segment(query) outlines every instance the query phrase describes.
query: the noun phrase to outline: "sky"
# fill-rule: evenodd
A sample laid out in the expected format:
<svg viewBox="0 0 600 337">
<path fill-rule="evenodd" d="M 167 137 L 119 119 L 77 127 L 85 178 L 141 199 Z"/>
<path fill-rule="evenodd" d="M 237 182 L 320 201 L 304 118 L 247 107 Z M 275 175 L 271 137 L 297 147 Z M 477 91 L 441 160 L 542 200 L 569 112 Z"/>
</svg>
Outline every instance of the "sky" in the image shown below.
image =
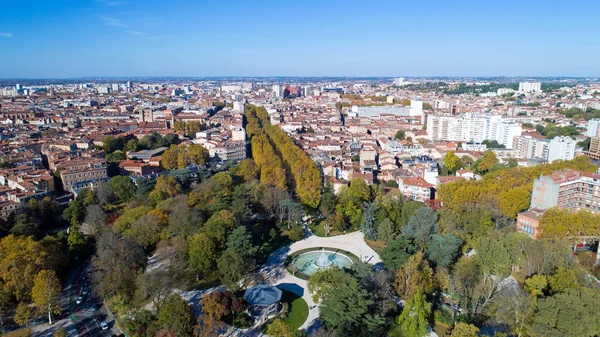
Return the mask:
<svg viewBox="0 0 600 337">
<path fill-rule="evenodd" d="M 431 76 L 600 76 L 600 0 L 545 1 L 531 0 L 476 1 L 470 0 L 355 1 L 351 0 L 256 1 L 113 0 L 2 0 L 0 7 L 0 78 L 60 78 L 106 76 Z"/>
</svg>

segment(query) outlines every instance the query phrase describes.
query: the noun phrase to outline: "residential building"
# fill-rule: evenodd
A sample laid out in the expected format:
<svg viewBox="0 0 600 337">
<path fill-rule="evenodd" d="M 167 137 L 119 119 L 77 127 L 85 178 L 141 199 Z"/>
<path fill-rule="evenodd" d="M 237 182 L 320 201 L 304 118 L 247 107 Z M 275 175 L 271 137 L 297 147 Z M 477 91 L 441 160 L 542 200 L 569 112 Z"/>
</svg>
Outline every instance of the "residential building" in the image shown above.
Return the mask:
<svg viewBox="0 0 600 337">
<path fill-rule="evenodd" d="M 595 213 L 600 213 L 600 174 L 594 174 L 580 171 L 568 170 L 563 171 L 558 171 L 546 176 L 542 176 L 534 180 L 531 202 L 531 208 L 543 210 L 556 206 L 574 211 L 585 210 Z"/>
<path fill-rule="evenodd" d="M 571 138 L 567 136 L 558 136 L 550 140 L 548 147 L 548 156 L 547 160 L 550 164 L 556 160 L 570 160 L 574 158 L 575 152 L 576 142 Z"/>
<path fill-rule="evenodd" d="M 493 116 L 467 113 L 462 115 L 456 116 L 429 115 L 427 118 L 427 133 L 430 139 L 434 141 L 442 140 L 480 143 L 486 140 L 494 140 L 508 148 L 513 148 L 514 138 L 520 136 L 522 131 L 520 125 L 509 120 L 504 119 L 499 116 Z"/>
<path fill-rule="evenodd" d="M 587 156 L 594 160 L 600 160 L 600 138 L 598 137 L 591 137 L 590 140 L 590 146 L 588 151 L 584 152 Z"/>
<path fill-rule="evenodd" d="M 169 148 L 166 147 L 161 147 L 151 150 L 143 150 L 135 152 L 131 151 L 127 151 L 127 158 L 129 159 L 133 159 L 142 160 L 147 162 L 148 161 L 154 157 L 161 155 Z"/>
<path fill-rule="evenodd" d="M 588 121 L 586 135 L 589 137 L 600 137 L 600 119 L 592 119 Z"/>
<path fill-rule="evenodd" d="M 435 199 L 435 192 L 434 185 L 430 184 L 420 177 L 398 177 L 397 181 L 400 190 L 405 197 L 410 200 L 415 200 L 419 201 L 424 202 L 428 200 Z"/>
<path fill-rule="evenodd" d="M 537 138 L 530 135 L 523 135 L 515 138 L 515 149 L 519 151 L 519 158 L 536 159 L 548 160 L 549 145 L 549 141 L 544 138 Z"/>
<path fill-rule="evenodd" d="M 539 228 L 538 230 L 540 220 L 543 215 L 543 211 L 536 209 L 529 209 L 529 210 L 519 213 L 517 217 L 516 230 L 527 234 L 535 239 L 539 234 Z"/>
<path fill-rule="evenodd" d="M 523 82 L 519 83 L 519 92 L 527 93 L 536 92 L 541 92 L 541 83 L 539 82 Z"/>
<path fill-rule="evenodd" d="M 75 159 L 61 163 L 59 167 L 60 171 L 60 175 L 63 185 L 65 191 L 73 192 L 77 188 L 73 185 L 84 182 L 93 181 L 97 181 L 101 179 L 108 178 L 107 171 L 107 163 L 103 160 L 90 158 L 88 159 Z"/>
</svg>

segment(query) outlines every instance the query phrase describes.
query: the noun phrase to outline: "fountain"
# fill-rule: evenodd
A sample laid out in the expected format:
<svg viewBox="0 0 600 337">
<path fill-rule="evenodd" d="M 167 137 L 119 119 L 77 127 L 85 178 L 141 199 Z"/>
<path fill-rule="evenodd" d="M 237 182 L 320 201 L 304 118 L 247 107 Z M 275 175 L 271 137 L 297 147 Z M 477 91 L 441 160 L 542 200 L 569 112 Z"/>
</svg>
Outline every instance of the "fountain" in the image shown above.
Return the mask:
<svg viewBox="0 0 600 337">
<path fill-rule="evenodd" d="M 329 260 L 328 256 L 325 253 L 325 252 L 324 248 L 323 248 L 320 255 L 315 262 L 315 264 L 317 267 L 325 269 L 325 268 L 329 268 L 332 264 L 333 262 Z"/>
<path fill-rule="evenodd" d="M 323 249 L 300 254 L 293 262 L 296 270 L 307 276 L 309 276 L 320 270 L 327 269 L 332 267 L 345 268 L 350 268 L 353 263 L 349 257 L 339 252 L 329 251 Z"/>
</svg>

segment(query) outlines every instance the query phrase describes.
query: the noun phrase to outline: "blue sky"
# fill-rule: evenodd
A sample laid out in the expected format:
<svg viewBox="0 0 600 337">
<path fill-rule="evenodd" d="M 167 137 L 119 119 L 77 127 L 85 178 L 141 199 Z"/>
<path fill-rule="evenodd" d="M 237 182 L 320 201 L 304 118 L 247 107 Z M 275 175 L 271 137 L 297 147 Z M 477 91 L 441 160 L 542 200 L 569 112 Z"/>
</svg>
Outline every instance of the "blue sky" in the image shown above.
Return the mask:
<svg viewBox="0 0 600 337">
<path fill-rule="evenodd" d="M 600 19 L 600 1 L 511 0 L 497 1 L 445 0 L 347 1 L 269 1 L 91 0 L 2 0 L 0 15 L 0 77 L 159 76 L 600 76 Z"/>
</svg>

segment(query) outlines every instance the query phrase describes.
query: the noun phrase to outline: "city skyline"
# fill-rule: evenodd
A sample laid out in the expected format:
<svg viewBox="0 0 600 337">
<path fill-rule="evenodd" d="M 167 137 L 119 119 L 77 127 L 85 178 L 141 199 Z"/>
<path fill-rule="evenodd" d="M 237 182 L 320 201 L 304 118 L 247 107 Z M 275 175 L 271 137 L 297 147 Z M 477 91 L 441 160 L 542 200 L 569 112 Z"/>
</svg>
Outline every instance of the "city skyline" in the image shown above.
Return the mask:
<svg viewBox="0 0 600 337">
<path fill-rule="evenodd" d="M 25 11 L 21 3 L 14 1 L 5 4 L 0 17 L 0 63 L 0 78 L 147 77 L 208 77 L 223 76 L 256 77 L 283 76 L 371 77 L 388 76 L 424 77 L 546 76 L 591 77 L 600 76 L 600 69 L 591 56 L 600 52 L 600 46 L 590 44 L 600 27 L 593 17 L 600 5 L 590 1 L 578 1 L 568 4 L 531 1 L 526 4 L 510 1 L 498 5 L 471 1 L 460 2 L 394 3 L 329 2 L 324 4 L 310 1 L 294 6 L 277 3 L 246 4 L 241 2 L 222 3 L 181 1 L 165 3 L 158 1 L 143 2 L 98 0 L 94 1 L 64 1 L 59 4 L 32 0 Z"/>
</svg>

